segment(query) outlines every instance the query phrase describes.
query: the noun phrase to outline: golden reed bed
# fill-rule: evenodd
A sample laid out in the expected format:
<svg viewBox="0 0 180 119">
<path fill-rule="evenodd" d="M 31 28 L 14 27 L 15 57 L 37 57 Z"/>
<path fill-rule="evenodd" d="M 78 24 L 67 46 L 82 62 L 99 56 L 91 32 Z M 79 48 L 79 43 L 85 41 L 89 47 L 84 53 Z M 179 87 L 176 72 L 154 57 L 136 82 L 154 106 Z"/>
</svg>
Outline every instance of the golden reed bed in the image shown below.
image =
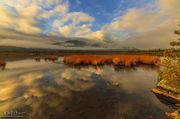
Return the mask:
<svg viewBox="0 0 180 119">
<path fill-rule="evenodd" d="M 74 55 L 70 56 L 65 56 L 64 58 L 64 62 L 65 64 L 80 65 L 103 65 L 110 64 L 114 65 L 129 66 L 135 66 L 139 64 L 151 65 L 155 65 L 159 62 L 159 58 L 155 56 L 143 55 Z"/>
</svg>

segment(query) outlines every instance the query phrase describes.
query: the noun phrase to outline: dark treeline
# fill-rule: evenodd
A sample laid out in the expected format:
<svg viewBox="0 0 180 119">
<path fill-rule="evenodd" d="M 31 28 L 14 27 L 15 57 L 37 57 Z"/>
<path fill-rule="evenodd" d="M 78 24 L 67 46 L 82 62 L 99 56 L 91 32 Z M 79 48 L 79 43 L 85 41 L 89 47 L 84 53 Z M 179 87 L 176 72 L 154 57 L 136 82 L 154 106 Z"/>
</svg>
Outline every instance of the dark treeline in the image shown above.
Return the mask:
<svg viewBox="0 0 180 119">
<path fill-rule="evenodd" d="M 156 55 L 161 56 L 163 54 L 164 50 L 126 50 L 128 51 L 122 50 L 109 49 L 101 50 L 72 50 L 68 49 L 64 50 L 62 49 L 58 50 L 50 49 L 30 49 L 22 48 L 18 50 L 0 50 L 0 55 L 20 55 L 24 54 L 29 55 L 38 55 L 36 54 L 42 55 L 52 53 L 62 56 L 66 55 L 77 54 L 87 54 L 85 55 L 92 54 L 102 55 L 107 54 L 145 54 Z"/>
<path fill-rule="evenodd" d="M 27 48 L 9 47 L 0 47 L 0 58 L 3 59 L 7 59 L 12 57 L 13 58 L 28 58 L 36 56 L 44 56 L 50 54 L 55 54 L 59 56 L 74 55 L 74 54 L 79 55 L 102 55 L 119 54 L 129 54 L 142 55 L 142 54 L 158 56 L 163 56 L 163 54 L 166 49 L 161 49 L 143 50 L 126 50 L 112 49 L 94 50 L 81 50 L 63 49 L 58 49 L 60 50 L 54 49 L 43 49 L 31 48 Z M 180 50 L 177 50 L 178 53 Z"/>
</svg>

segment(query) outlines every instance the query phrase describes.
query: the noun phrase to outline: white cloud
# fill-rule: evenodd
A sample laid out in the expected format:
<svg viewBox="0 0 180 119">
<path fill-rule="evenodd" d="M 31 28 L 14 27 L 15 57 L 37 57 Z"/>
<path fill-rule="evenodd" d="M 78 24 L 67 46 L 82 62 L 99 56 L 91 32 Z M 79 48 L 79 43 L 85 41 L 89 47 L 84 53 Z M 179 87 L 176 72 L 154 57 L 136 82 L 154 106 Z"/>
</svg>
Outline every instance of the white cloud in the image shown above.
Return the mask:
<svg viewBox="0 0 180 119">
<path fill-rule="evenodd" d="M 18 24 L 16 26 L 16 30 L 20 31 L 21 32 L 33 34 L 36 33 L 40 33 L 41 31 L 41 29 L 40 28 L 36 26 L 36 22 L 32 20 L 29 19 L 29 20 L 25 18 L 26 19 L 20 18 L 22 19 L 16 20 L 19 22 L 15 24 Z"/>
<path fill-rule="evenodd" d="M 174 17 L 179 18 L 180 16 L 179 12 L 180 14 L 180 0 L 159 0 L 158 4 L 160 8 L 164 15 L 165 14 L 170 16 L 168 17 Z"/>
<path fill-rule="evenodd" d="M 68 37 L 70 34 L 72 30 L 73 29 L 69 26 L 64 26 L 60 28 L 59 27 L 59 31 L 63 36 Z"/>
<path fill-rule="evenodd" d="M 167 21 L 167 22 L 160 26 L 156 29 L 151 30 L 151 31 L 140 33 L 137 34 L 124 41 L 120 42 L 120 46 L 124 46 L 135 47 L 141 49 L 151 49 L 162 48 L 166 48 L 170 46 L 169 43 L 174 37 L 173 31 L 175 26 L 175 24 Z"/>
<path fill-rule="evenodd" d="M 111 27 L 109 28 L 117 30 L 122 29 L 129 30 L 144 31 L 149 30 L 155 27 L 156 27 L 159 22 L 158 22 L 160 18 L 161 17 L 157 14 L 156 14 L 153 12 L 144 11 L 144 9 L 137 9 L 133 8 L 135 9 L 130 9 L 126 14 L 120 17 L 116 18 L 116 20 L 112 21 L 112 23 L 106 27 Z"/>
<path fill-rule="evenodd" d="M 91 24 L 85 24 L 80 26 L 75 30 L 77 30 L 75 34 L 76 36 L 81 37 L 86 35 L 92 32 L 90 28 L 91 26 Z"/>
<path fill-rule="evenodd" d="M 92 22 L 96 19 L 91 16 L 89 16 L 89 15 L 82 12 L 70 12 L 59 18 L 54 21 L 52 26 L 54 30 L 55 29 L 59 29 L 58 30 L 61 35 L 68 37 L 66 36 L 80 37 L 78 36 L 84 37 L 84 35 L 90 32 L 91 32 L 91 28 Z"/>
<path fill-rule="evenodd" d="M 47 25 L 49 30 L 50 28 L 49 34 L 53 34 L 68 37 L 82 37 L 99 40 L 105 40 L 109 39 L 112 40 L 116 40 L 128 38 L 134 40 L 133 43 L 136 39 L 135 38 L 141 39 L 145 39 L 144 35 L 145 36 L 150 37 L 148 34 L 154 35 L 153 39 L 157 39 L 156 40 L 164 38 L 166 41 L 161 40 L 164 42 L 168 41 L 171 35 L 167 33 L 175 29 L 172 29 L 180 18 L 180 0 L 158 0 L 157 3 L 156 10 L 149 9 L 145 4 L 144 8 L 133 8 L 129 9 L 126 13 L 113 19 L 110 23 L 108 23 L 101 28 L 96 31 L 92 30 L 93 23 L 95 20 L 95 18 L 83 12 L 70 12 L 68 2 L 65 0 L 0 0 L 0 27 L 12 29 L 18 31 L 29 34 L 37 34 L 41 33 L 45 30 L 47 30 L 40 27 L 41 21 L 46 22 L 42 25 Z M 169 30 L 166 30 L 166 37 L 162 36 L 162 33 L 165 32 L 162 28 L 168 28 L 169 24 Z M 159 35 L 155 34 L 158 33 Z"/>
<path fill-rule="evenodd" d="M 68 4 L 66 3 L 62 3 L 61 0 L 2 0 L 0 3 L 0 12 L 1 20 L 0 27 L 4 27 L 12 29 L 25 33 L 31 34 L 35 34 L 42 33 L 43 29 L 37 25 L 39 24 L 41 20 L 51 18 L 49 17 L 55 16 L 53 15 L 59 16 L 63 14 L 67 13 L 68 9 Z M 48 7 L 53 7 L 50 9 L 48 9 Z"/>
<path fill-rule="evenodd" d="M 4 6 L 0 5 L 0 13 L 1 18 L 0 22 L 1 20 L 0 26 L 3 27 L 4 27 L 17 30 L 18 31 L 20 31 L 26 33 L 40 33 L 41 29 L 36 26 L 37 22 L 36 22 L 35 18 L 38 13 L 38 8 L 34 6 L 27 7 L 23 9 L 20 10 L 20 9 L 14 7 L 13 10 L 14 8 L 16 12 L 12 12 L 12 11 L 8 9 L 12 8 L 9 6 L 5 8 Z M 19 10 L 21 11 L 18 11 Z"/>
<path fill-rule="evenodd" d="M 82 36 L 83 35 L 79 32 L 91 30 L 90 29 L 91 25 L 91 23 L 96 19 L 91 16 L 85 13 L 81 12 L 69 12 L 69 6 L 67 1 L 65 0 L 2 0 L 0 3 L 0 19 L 0 27 L 4 27 L 16 30 L 24 33 L 33 34 L 37 34 L 42 33 L 44 29 L 40 27 L 39 26 L 44 19 L 45 22 L 49 22 L 47 27 L 49 27 L 49 29 L 53 29 L 53 31 L 49 31 L 51 35 L 52 34 L 60 35 L 68 37 L 69 36 L 75 36 L 79 34 L 81 34 L 78 36 Z M 84 27 L 84 26 L 88 26 L 89 27 Z M 50 18 L 55 17 L 52 19 Z M 42 24 L 46 25 L 45 23 Z M 71 23 L 66 23 L 69 22 Z"/>
<path fill-rule="evenodd" d="M 94 21 L 95 19 L 87 14 L 86 14 L 82 12 L 71 12 L 64 15 L 65 16 L 56 19 L 53 23 L 53 27 L 57 27 L 62 26 L 68 22 L 71 22 L 67 24 L 75 26 L 78 25 L 80 23 L 86 23 L 84 24 L 89 23 L 90 23 Z"/>
<path fill-rule="evenodd" d="M 8 27 L 14 23 L 14 21 L 13 18 L 14 20 L 13 14 L 12 14 L 5 9 L 4 7 L 0 6 L 0 26 L 3 27 Z"/>
<path fill-rule="evenodd" d="M 64 4 L 59 4 L 54 7 L 54 9 L 46 11 L 47 10 L 43 11 L 42 9 L 40 16 L 42 18 L 49 18 L 54 15 L 59 16 L 65 16 L 65 15 L 68 11 L 68 4 L 66 3 L 62 3 Z"/>
<path fill-rule="evenodd" d="M 89 38 L 95 40 L 105 40 L 105 32 L 100 30 L 99 31 L 91 32 L 85 35 L 87 36 L 84 37 Z"/>
<path fill-rule="evenodd" d="M 173 31 L 178 23 L 178 21 L 180 17 L 180 6 L 180 1 L 178 0 L 159 0 L 157 6 L 157 10 L 148 9 L 147 7 L 141 8 L 134 8 L 130 9 L 123 15 L 116 18 L 110 23 L 103 26 L 99 31 L 91 33 L 93 35 L 89 35 L 89 37 L 94 35 L 96 36 L 101 36 L 96 38 L 104 39 L 119 40 L 119 41 L 124 40 L 126 41 L 125 42 L 121 42 L 122 44 L 121 46 L 125 45 L 128 46 L 135 46 L 143 48 L 144 48 L 167 47 L 171 37 L 172 39 L 173 37 Z M 132 39 L 130 40 L 125 40 L 125 37 L 127 39 Z M 132 43 L 127 43 L 130 42 Z M 137 44 L 139 43 L 140 45 Z"/>
</svg>

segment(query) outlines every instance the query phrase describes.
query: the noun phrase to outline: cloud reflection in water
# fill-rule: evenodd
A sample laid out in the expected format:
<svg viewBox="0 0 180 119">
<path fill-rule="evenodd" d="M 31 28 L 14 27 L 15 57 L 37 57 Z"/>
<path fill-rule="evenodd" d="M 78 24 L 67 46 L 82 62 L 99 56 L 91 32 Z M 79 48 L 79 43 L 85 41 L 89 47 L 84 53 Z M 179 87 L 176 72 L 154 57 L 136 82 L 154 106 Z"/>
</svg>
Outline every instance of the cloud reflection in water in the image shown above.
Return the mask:
<svg viewBox="0 0 180 119">
<path fill-rule="evenodd" d="M 113 68 L 108 66 L 95 68 L 93 67 L 79 68 L 79 69 L 67 67 L 62 64 L 46 64 L 46 63 L 37 66 L 36 62 L 31 62 L 31 67 L 24 67 L 18 68 L 18 66 L 14 67 L 10 67 L 7 71 L 0 72 L 0 115 L 3 115 L 4 112 L 15 109 L 22 110 L 26 112 L 26 118 L 29 119 L 35 118 L 40 119 L 60 118 L 65 119 L 119 119 L 138 119 L 145 119 L 143 118 L 152 119 L 166 119 L 163 111 L 167 110 L 165 106 L 160 103 L 150 91 L 149 89 L 155 85 L 156 73 L 154 69 L 147 70 L 142 68 L 136 68 L 132 71 L 120 69 L 118 71 Z M 115 82 L 119 84 L 119 86 L 112 85 L 112 82 Z"/>
</svg>

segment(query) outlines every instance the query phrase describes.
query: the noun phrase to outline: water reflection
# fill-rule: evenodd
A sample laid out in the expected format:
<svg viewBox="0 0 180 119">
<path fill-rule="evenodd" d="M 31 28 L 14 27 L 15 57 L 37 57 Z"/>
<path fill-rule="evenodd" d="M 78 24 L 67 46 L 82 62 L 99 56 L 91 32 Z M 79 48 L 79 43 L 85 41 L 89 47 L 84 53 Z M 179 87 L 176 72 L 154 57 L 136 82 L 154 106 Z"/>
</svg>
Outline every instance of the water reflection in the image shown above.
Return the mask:
<svg viewBox="0 0 180 119">
<path fill-rule="evenodd" d="M 160 102 L 168 106 L 170 110 L 171 111 L 166 112 L 166 115 L 172 118 L 173 119 L 179 119 L 180 111 L 180 107 L 179 103 L 173 100 L 172 100 L 169 98 L 164 97 L 160 95 L 156 94 L 156 96 L 159 100 Z"/>
<path fill-rule="evenodd" d="M 37 119 L 59 119 L 57 118 L 66 119 L 166 119 L 165 113 L 168 109 L 166 106 L 159 102 L 159 100 L 151 93 L 150 89 L 155 86 L 156 82 L 156 77 L 157 75 L 155 69 L 151 68 L 150 69 L 139 67 L 132 69 L 121 69 L 117 71 L 117 66 L 116 68 L 108 66 L 100 67 L 84 67 L 76 68 L 68 67 L 60 63 L 48 63 L 42 62 L 38 64 L 32 60 L 23 60 L 9 63 L 8 69 L 4 71 L 0 72 L 0 115 L 3 116 L 5 112 L 12 110 L 16 110 L 25 112 L 25 117 L 23 118 L 30 119 L 34 118 Z M 17 65 L 20 62 L 21 65 Z M 28 63 L 32 65 L 28 65 Z"/>
<path fill-rule="evenodd" d="M 103 69 L 105 66 L 113 67 L 115 71 L 119 72 L 120 71 L 129 71 L 127 72 L 135 70 L 140 67 L 143 69 L 148 70 L 156 70 L 157 68 L 157 66 L 151 65 L 145 65 L 131 66 L 132 67 L 125 66 L 111 65 L 78 65 L 66 64 L 66 66 L 77 69 L 78 70 L 85 68 L 93 68 L 97 70 L 99 69 Z"/>
</svg>

